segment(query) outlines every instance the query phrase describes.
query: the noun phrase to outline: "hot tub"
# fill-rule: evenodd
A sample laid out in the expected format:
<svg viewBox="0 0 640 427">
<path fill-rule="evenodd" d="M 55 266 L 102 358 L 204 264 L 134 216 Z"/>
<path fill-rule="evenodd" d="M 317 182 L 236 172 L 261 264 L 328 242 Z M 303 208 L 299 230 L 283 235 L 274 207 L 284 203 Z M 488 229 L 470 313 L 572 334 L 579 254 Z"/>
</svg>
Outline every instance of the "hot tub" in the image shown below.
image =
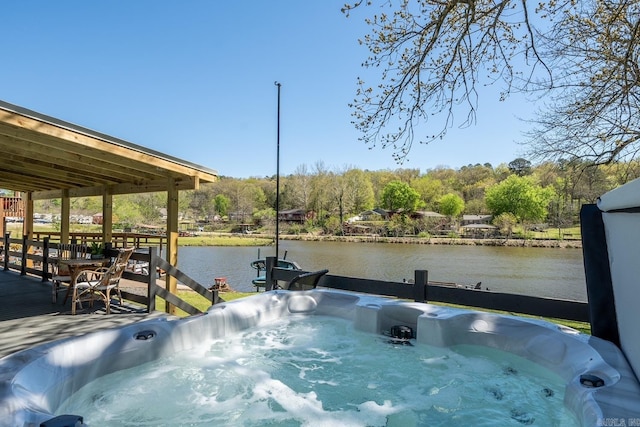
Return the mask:
<svg viewBox="0 0 640 427">
<path fill-rule="evenodd" d="M 352 293 L 324 290 L 299 292 L 275 291 L 258 294 L 249 298 L 214 306 L 205 314 L 179 320 L 158 319 L 47 344 L 17 353 L 0 360 L 0 426 L 61 426 L 82 418 L 87 425 L 104 425 L 91 423 L 92 413 L 68 413 L 69 402 L 97 378 L 106 379 L 123 372 L 135 382 L 138 368 L 182 355 L 198 359 L 204 342 L 223 346 L 213 359 L 218 360 L 231 349 L 219 343 L 252 330 L 278 330 L 283 319 L 304 319 L 307 323 L 326 318 L 344 320 L 355 333 L 374 338 L 400 352 L 410 345 L 423 366 L 435 364 L 443 373 L 454 360 L 463 370 L 465 362 L 443 353 L 422 353 L 422 348 L 454 349 L 457 353 L 479 349 L 483 360 L 496 350 L 540 368 L 540 378 L 558 377 L 562 383 L 559 391 L 542 385 L 530 393 L 544 393 L 543 399 L 553 397 L 574 417 L 577 425 L 640 425 L 640 385 L 621 352 L 609 342 L 581 334 L 572 329 L 541 321 L 402 301 Z M 433 395 L 443 400 L 443 386 L 421 381 L 427 374 L 414 367 L 398 395 L 418 394 L 425 412 L 419 413 L 395 397 L 383 398 L 372 397 L 384 381 L 366 369 L 367 363 L 363 363 L 357 376 L 364 377 L 363 396 L 332 414 L 317 390 L 305 389 L 297 392 L 318 413 L 319 421 L 343 420 L 343 424 L 362 425 L 406 425 L 408 420 L 414 425 L 432 424 L 424 419 L 433 408 L 455 423 L 457 412 L 430 401 Z M 292 376 L 302 378 L 317 370 L 314 382 L 331 389 L 343 401 L 358 393 L 344 391 L 347 396 L 339 396 L 346 388 L 330 377 L 323 378 L 322 368 L 313 363 Z M 499 388 L 492 383 L 469 387 L 498 408 L 510 390 L 502 382 Z M 506 417 L 516 426 L 537 423 L 526 407 L 513 405 Z M 314 425 L 313 420 L 297 420 L 294 415 L 282 415 L 288 411 L 287 404 L 277 398 L 266 407 L 295 424 Z M 504 376 L 525 375 L 529 367 L 512 368 L 514 361 L 510 361 L 503 369 Z M 273 393 L 287 394 L 286 381 L 278 380 L 278 391 L 265 391 L 267 401 Z M 404 369 L 394 356 L 388 363 L 391 374 Z M 213 372 L 223 372 L 210 361 L 199 368 Z M 288 356 L 301 360 L 309 358 L 306 349 L 304 355 Z M 258 390 L 248 393 L 250 399 L 258 399 Z M 328 358 L 336 365 L 345 364 L 332 356 Z M 283 364 L 268 358 L 262 364 Z M 469 377 L 475 376 L 478 368 L 470 367 Z M 310 348 L 320 345 L 309 336 Z M 205 380 L 207 385 L 216 381 L 216 375 Z M 371 360 L 366 351 L 358 350 L 366 360 Z M 217 405 L 205 396 L 206 405 Z M 446 400 L 462 399 L 451 394 Z M 515 378 L 515 384 L 524 383 L 522 378 Z M 256 372 L 243 366 L 250 376 Z M 89 394 L 89 400 L 102 397 Z M 245 362 L 233 361 L 236 367 Z M 264 332 L 256 334 L 264 339 Z M 344 347 L 336 337 L 340 349 Z M 315 354 L 324 352 L 314 348 Z M 298 367 L 302 362 L 291 362 Z M 179 393 L 172 398 L 180 400 Z"/>
</svg>

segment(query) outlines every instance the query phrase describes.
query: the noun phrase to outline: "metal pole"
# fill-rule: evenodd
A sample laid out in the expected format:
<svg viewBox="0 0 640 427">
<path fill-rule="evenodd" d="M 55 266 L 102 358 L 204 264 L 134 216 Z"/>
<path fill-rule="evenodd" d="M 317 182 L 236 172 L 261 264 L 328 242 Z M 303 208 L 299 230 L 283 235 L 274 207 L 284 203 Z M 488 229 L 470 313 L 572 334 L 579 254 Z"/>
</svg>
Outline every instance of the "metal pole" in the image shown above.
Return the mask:
<svg viewBox="0 0 640 427">
<path fill-rule="evenodd" d="M 277 159 L 276 182 L 276 216 L 275 247 L 275 251 L 276 267 L 277 265 L 277 261 L 279 258 L 279 211 L 280 177 L 280 171 L 279 173 L 280 165 L 280 94 L 281 84 L 277 81 L 273 83 L 277 86 Z"/>
</svg>

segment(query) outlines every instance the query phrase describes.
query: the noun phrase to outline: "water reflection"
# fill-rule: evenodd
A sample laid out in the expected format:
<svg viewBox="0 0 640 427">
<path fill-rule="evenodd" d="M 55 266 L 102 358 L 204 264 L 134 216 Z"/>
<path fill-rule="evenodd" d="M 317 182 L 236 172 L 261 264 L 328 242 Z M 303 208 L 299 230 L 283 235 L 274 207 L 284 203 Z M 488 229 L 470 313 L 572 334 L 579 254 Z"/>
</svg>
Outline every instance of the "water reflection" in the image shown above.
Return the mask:
<svg viewBox="0 0 640 427">
<path fill-rule="evenodd" d="M 571 249 L 405 244 L 280 241 L 281 257 L 286 250 L 289 258 L 296 261 L 306 270 L 330 269 L 330 274 L 394 281 L 413 278 L 414 270 L 428 270 L 430 280 L 474 284 L 482 281 L 482 287 L 496 291 L 544 297 L 586 301 L 586 291 L 581 249 Z M 254 291 L 251 282 L 256 273 L 248 264 L 258 256 L 258 247 L 179 247 L 179 268 L 196 280 L 205 285 L 212 285 L 215 277 L 226 277 L 229 284 L 235 289 L 241 291 Z M 274 247 L 261 247 L 261 256 L 276 254 Z"/>
</svg>

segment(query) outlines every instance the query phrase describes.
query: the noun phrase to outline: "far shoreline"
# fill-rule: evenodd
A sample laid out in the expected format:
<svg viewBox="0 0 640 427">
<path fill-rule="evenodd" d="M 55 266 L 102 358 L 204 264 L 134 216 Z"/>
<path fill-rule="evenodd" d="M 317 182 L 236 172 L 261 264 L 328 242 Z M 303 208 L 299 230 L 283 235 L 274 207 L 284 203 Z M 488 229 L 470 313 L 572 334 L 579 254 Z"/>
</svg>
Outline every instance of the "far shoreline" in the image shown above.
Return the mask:
<svg viewBox="0 0 640 427">
<path fill-rule="evenodd" d="M 307 234 L 291 235 L 279 235 L 279 240 L 306 241 L 344 242 L 351 243 L 378 243 L 401 244 L 447 245 L 478 246 L 529 247 L 572 249 L 582 249 L 582 241 L 578 239 L 566 239 L 562 240 L 550 239 L 511 239 L 497 238 L 485 239 L 463 238 L 435 237 L 393 237 L 371 236 L 340 236 Z M 201 236 L 185 238 L 179 238 L 179 246 L 269 246 L 274 244 L 274 235 L 258 234 L 215 233 L 208 236 Z"/>
</svg>

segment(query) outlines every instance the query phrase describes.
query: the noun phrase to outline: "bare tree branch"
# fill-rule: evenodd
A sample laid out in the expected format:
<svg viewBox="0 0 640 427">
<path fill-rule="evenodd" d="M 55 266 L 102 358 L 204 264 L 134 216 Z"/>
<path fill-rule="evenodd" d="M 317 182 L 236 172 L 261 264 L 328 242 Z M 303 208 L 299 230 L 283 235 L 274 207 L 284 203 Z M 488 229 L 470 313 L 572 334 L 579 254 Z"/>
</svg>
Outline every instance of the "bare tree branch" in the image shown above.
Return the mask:
<svg viewBox="0 0 640 427">
<path fill-rule="evenodd" d="M 525 0 L 389 0 L 382 3 L 380 13 L 367 20 L 372 30 L 360 41 L 370 50 L 370 57 L 362 64 L 365 69 L 381 71 L 372 85 L 359 78 L 356 96 L 352 104 L 354 125 L 362 134 L 361 140 L 373 147 L 391 148 L 398 164 L 405 162 L 415 140 L 425 144 L 444 137 L 452 126 L 466 127 L 475 123 L 479 85 L 495 84 L 500 86 L 502 101 L 513 91 L 536 93 L 545 98 L 545 106 L 534 121 L 535 128 L 527 134 L 531 154 L 538 158 L 584 157 L 587 162 L 603 163 L 635 157 L 640 136 L 640 125 L 636 117 L 640 115 L 640 0 L 554 0 L 538 3 L 533 10 Z M 342 9 L 348 16 L 358 7 L 371 6 L 373 2 L 361 0 Z"/>
<path fill-rule="evenodd" d="M 452 0 L 425 0 L 417 1 L 401 0 L 394 9 L 391 1 L 384 3 L 384 10 L 392 8 L 392 14 L 380 13 L 367 20 L 372 29 L 361 42 L 369 48 L 370 56 L 363 64 L 363 68 L 382 69 L 378 84 L 372 86 L 359 78 L 357 95 L 352 104 L 355 127 L 363 133 L 361 140 L 373 147 L 379 144 L 384 148 L 391 147 L 396 161 L 404 163 L 416 137 L 422 144 L 444 137 L 450 127 L 456 124 L 463 127 L 475 124 L 478 95 L 478 86 L 483 79 L 503 84 L 503 96 L 509 93 L 516 80 L 513 62 L 518 56 L 534 58 L 534 64 L 545 64 L 534 42 L 535 25 L 530 21 L 525 0 Z M 363 2 L 343 8 L 347 15 Z M 456 113 L 466 111 L 461 121 L 456 121 Z"/>
</svg>

